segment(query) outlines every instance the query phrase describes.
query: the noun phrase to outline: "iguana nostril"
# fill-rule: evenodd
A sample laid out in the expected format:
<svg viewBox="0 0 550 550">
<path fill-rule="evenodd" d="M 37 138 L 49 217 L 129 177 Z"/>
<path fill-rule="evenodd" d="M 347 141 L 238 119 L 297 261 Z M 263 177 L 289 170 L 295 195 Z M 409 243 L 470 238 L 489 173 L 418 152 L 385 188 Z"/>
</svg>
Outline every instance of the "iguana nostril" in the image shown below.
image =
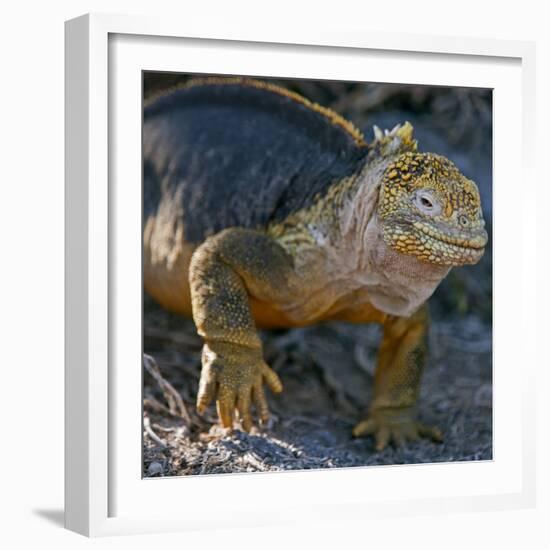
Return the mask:
<svg viewBox="0 0 550 550">
<path fill-rule="evenodd" d="M 459 221 L 460 225 L 464 226 L 464 227 L 469 225 L 469 221 L 467 217 L 465 215 L 461 215 L 459 218 Z"/>
</svg>

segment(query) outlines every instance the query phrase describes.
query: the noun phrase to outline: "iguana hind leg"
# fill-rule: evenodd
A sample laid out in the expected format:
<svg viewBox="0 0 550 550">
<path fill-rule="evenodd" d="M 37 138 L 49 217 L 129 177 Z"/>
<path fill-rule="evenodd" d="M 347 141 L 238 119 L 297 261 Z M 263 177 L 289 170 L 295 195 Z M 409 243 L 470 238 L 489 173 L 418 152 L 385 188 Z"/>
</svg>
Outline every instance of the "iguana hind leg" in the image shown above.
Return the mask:
<svg viewBox="0 0 550 550">
<path fill-rule="evenodd" d="M 380 347 L 374 387 L 374 396 L 367 419 L 359 423 L 353 430 L 354 436 L 374 435 L 377 450 L 382 450 L 390 442 L 400 445 L 406 441 L 426 437 L 439 442 L 442 438 L 441 432 L 436 428 L 425 426 L 416 420 L 416 404 L 421 376 L 425 361 L 427 344 L 428 315 L 427 306 L 424 306 L 410 318 L 387 316 L 383 324 L 384 328 L 383 340 Z"/>
<path fill-rule="evenodd" d="M 264 234 L 248 229 L 232 228 L 223 231 L 207 239 L 193 254 L 189 271 L 193 316 L 198 331 L 204 340 L 202 359 L 202 369 L 196 408 L 201 412 L 215 399 L 220 420 L 224 427 L 232 428 L 235 409 L 239 414 L 243 428 L 249 431 L 252 425 L 251 406 L 253 403 L 261 420 L 267 421 L 268 409 L 263 387 L 264 382 L 273 392 L 281 392 L 282 385 L 278 377 L 263 360 L 262 347 L 252 315 L 250 303 L 251 298 L 275 304 L 283 302 L 288 293 L 293 275 L 293 261 L 276 242 Z"/>
</svg>

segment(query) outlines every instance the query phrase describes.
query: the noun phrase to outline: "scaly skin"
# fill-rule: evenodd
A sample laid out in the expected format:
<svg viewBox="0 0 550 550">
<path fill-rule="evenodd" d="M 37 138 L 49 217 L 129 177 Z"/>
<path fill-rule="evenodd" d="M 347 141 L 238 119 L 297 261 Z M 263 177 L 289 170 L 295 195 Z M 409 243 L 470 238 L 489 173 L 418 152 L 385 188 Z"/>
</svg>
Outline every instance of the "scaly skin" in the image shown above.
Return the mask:
<svg viewBox="0 0 550 550">
<path fill-rule="evenodd" d="M 428 325 L 428 307 L 424 306 L 410 318 L 388 317 L 384 323 L 384 334 L 379 353 L 378 366 L 375 376 L 374 398 L 369 411 L 369 417 L 354 428 L 353 435 L 357 436 L 376 435 L 376 449 L 381 450 L 391 441 L 399 445 L 408 440 L 414 440 L 420 437 L 428 437 L 435 441 L 442 441 L 442 434 L 438 429 L 421 424 L 415 420 L 415 409 L 422 370 L 424 366 L 426 354 L 426 340 Z"/>
<path fill-rule="evenodd" d="M 267 366 L 263 359 L 261 342 L 257 334 L 248 296 L 264 301 L 277 302 L 291 292 L 292 266 L 291 261 L 282 248 L 269 238 L 252 230 L 233 228 L 224 231 L 209 239 L 194 253 L 190 267 L 190 279 L 193 313 L 198 332 L 204 338 L 203 365 L 197 402 L 198 411 L 202 413 L 212 399 L 216 398 L 218 413 L 223 426 L 229 428 L 233 426 L 234 409 L 238 409 L 244 430 L 250 430 L 252 424 L 250 405 L 254 403 L 261 419 L 266 422 L 268 418 L 268 408 L 263 389 L 264 381 L 274 393 L 282 391 L 282 385 L 276 373 Z"/>
<path fill-rule="evenodd" d="M 384 184 L 381 192 L 379 214 L 384 226 L 384 239 L 389 246 L 402 253 L 415 255 L 421 261 L 450 266 L 476 263 L 481 258 L 487 239 L 480 207 L 478 190 L 474 183 L 463 176 L 449 160 L 437 155 L 406 152 L 389 165 L 383 177 Z"/>
<path fill-rule="evenodd" d="M 264 383 L 274 392 L 282 391 L 281 380 L 265 363 L 255 326 L 280 327 L 302 326 L 329 319 L 381 323 L 384 329 L 375 378 L 374 397 L 367 417 L 352 430 L 355 436 L 373 435 L 378 449 L 424 436 L 440 442 L 440 430 L 417 423 L 415 410 L 421 374 L 425 361 L 428 318 L 425 302 L 452 266 L 477 263 L 487 242 L 477 186 L 462 175 L 450 161 L 438 155 L 418 153 L 409 123 L 383 134 L 376 128 L 376 138 L 359 170 L 338 180 L 306 206 L 260 228 L 228 227 L 194 245 L 183 241 L 170 273 L 144 278 L 149 291 L 166 306 L 186 313 L 190 304 L 197 329 L 204 340 L 203 365 L 197 401 L 199 413 L 215 400 L 221 425 L 232 430 L 237 412 L 243 429 L 250 430 L 253 424 L 252 405 L 263 422 L 269 418 Z M 356 128 L 328 110 L 307 103 L 303 104 L 326 117 L 327 122 L 349 132 L 357 147 L 367 147 Z M 154 217 L 146 230 L 146 267 L 154 256 Z M 188 276 L 190 288 L 171 293 L 174 282 Z M 302 102 L 287 92 L 260 85 L 268 93 L 278 93 Z M 243 85 L 257 86 L 249 81 L 243 81 Z"/>
</svg>

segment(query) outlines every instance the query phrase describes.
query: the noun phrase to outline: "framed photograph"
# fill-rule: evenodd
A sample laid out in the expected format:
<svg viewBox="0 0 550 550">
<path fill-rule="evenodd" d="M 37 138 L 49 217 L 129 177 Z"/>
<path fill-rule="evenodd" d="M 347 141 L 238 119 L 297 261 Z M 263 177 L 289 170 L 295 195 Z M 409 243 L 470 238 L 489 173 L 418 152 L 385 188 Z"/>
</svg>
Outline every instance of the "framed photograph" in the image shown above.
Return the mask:
<svg viewBox="0 0 550 550">
<path fill-rule="evenodd" d="M 254 29 L 247 33 L 127 16 L 87 15 L 66 23 L 66 527 L 89 536 L 139 533 L 320 520 L 526 507 L 535 504 L 534 351 L 529 325 L 534 301 L 526 268 L 535 253 L 527 238 L 536 221 L 527 212 L 526 196 L 534 197 L 529 129 L 534 119 L 534 47 L 532 43 L 323 30 L 300 33 Z"/>
</svg>

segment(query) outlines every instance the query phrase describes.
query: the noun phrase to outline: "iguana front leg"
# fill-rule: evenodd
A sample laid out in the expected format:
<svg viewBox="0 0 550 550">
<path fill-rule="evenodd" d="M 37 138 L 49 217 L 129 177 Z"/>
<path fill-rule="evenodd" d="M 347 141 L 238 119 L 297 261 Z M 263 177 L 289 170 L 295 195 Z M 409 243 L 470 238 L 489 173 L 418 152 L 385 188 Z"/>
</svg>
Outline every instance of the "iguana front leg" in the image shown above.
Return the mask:
<svg viewBox="0 0 550 550">
<path fill-rule="evenodd" d="M 220 421 L 225 428 L 233 428 L 234 410 L 238 411 L 243 428 L 248 431 L 252 427 L 251 406 L 252 402 L 261 420 L 267 421 L 269 413 L 263 387 L 264 382 L 274 392 L 282 392 L 282 385 L 277 375 L 263 360 L 262 345 L 257 333 L 250 305 L 250 297 L 270 303 L 281 303 L 289 293 L 293 274 L 293 262 L 281 246 L 269 237 L 256 231 L 232 227 L 207 239 L 194 253 L 191 261 L 189 273 L 193 315 L 198 332 L 203 338 L 202 369 L 197 400 L 197 410 L 202 413 L 210 402 L 215 398 Z"/>
<path fill-rule="evenodd" d="M 390 441 L 398 445 L 410 440 L 426 437 L 436 441 L 442 441 L 442 434 L 438 429 L 421 424 L 416 418 L 416 405 L 421 375 L 425 363 L 428 322 L 428 307 L 424 306 L 410 318 L 387 316 L 383 324 L 384 332 L 379 354 L 374 386 L 374 397 L 367 419 L 359 423 L 353 430 L 353 435 L 358 436 L 371 435 L 375 437 L 377 450 L 382 450 Z"/>
</svg>

